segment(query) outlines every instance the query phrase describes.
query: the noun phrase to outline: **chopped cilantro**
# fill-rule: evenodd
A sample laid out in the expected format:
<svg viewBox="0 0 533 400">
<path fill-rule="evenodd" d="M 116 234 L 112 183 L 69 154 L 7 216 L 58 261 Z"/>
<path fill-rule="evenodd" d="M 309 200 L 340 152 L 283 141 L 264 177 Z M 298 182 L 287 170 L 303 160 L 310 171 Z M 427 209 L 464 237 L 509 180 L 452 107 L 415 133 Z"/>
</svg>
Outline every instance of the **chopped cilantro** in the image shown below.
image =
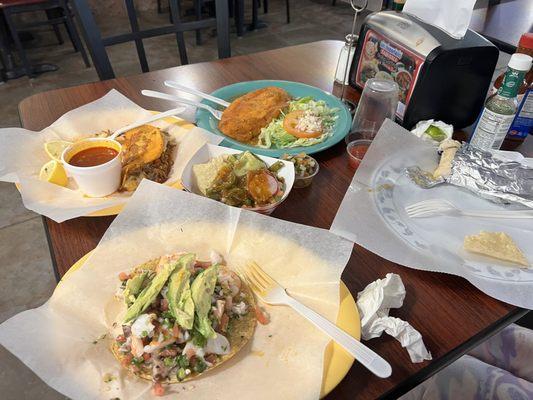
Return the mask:
<svg viewBox="0 0 533 400">
<path fill-rule="evenodd" d="M 193 329 L 192 334 L 192 340 L 193 344 L 199 347 L 200 347 L 204 348 L 207 343 L 207 339 L 199 332 L 195 329 Z"/>
<path fill-rule="evenodd" d="M 142 330 L 141 337 L 145 338 L 144 337 L 148 336 L 148 333 L 145 329 L 143 332 Z"/>
<path fill-rule="evenodd" d="M 204 372 L 207 367 L 206 363 L 202 360 L 201 359 L 197 359 L 197 361 L 194 367 L 194 370 L 199 373 Z"/>
<path fill-rule="evenodd" d="M 169 311 L 163 311 L 161 314 L 162 317 L 166 319 L 173 319 L 173 316 L 171 312 Z"/>
<path fill-rule="evenodd" d="M 189 362 L 188 358 L 184 355 L 183 354 L 177 357 L 177 363 L 181 368 L 185 368 L 189 366 Z"/>
<path fill-rule="evenodd" d="M 169 367 L 175 364 L 176 360 L 176 358 L 172 357 L 167 357 L 165 358 L 164 358 L 163 362 L 165 366 Z"/>
<path fill-rule="evenodd" d="M 144 358 L 142 357 L 134 357 L 132 360 L 132 364 L 136 365 L 137 366 L 138 366 L 144 363 Z"/>
</svg>

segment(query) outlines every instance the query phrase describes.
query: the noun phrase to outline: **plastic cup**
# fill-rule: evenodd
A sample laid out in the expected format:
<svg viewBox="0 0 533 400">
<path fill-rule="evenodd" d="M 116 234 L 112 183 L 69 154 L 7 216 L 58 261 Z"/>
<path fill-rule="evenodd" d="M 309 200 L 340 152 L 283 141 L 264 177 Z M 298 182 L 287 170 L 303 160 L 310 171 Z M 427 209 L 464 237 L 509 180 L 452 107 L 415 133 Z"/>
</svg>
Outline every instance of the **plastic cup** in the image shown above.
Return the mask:
<svg viewBox="0 0 533 400">
<path fill-rule="evenodd" d="M 318 174 L 319 170 L 319 165 L 317 161 L 315 159 L 315 168 L 313 172 L 311 174 L 307 175 L 295 175 L 295 181 L 293 187 L 296 188 L 303 188 L 309 186 L 312 182 L 314 177 Z"/>
<path fill-rule="evenodd" d="M 62 154 L 62 162 L 66 171 L 76 182 L 80 190 L 89 197 L 104 197 L 113 193 L 119 188 L 121 180 L 122 165 L 120 155 L 122 147 L 120 143 L 113 139 L 101 138 L 88 138 L 75 143 L 66 148 Z M 118 154 L 111 160 L 105 163 L 99 165 L 88 167 L 81 167 L 68 164 L 73 156 L 81 151 L 93 147 L 107 147 L 116 150 Z"/>
<path fill-rule="evenodd" d="M 393 119 L 395 115 L 398 104 L 399 88 L 397 82 L 390 80 L 373 78 L 366 81 L 355 115 L 353 119 L 351 131 L 346 137 L 346 143 L 359 139 L 367 139 L 372 140 L 386 118 Z"/>
<path fill-rule="evenodd" d="M 361 139 L 350 142 L 347 146 L 348 158 L 349 164 L 352 168 L 357 169 L 362 161 L 368 149 L 372 142 L 371 140 L 365 139 Z"/>
</svg>

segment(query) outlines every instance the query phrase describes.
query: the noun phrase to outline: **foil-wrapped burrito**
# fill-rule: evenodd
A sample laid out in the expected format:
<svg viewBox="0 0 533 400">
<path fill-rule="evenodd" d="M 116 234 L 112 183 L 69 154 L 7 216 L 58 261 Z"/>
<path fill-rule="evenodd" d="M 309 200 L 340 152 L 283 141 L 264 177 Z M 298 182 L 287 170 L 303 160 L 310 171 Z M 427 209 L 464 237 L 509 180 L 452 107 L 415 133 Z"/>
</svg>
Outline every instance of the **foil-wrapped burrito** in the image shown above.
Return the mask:
<svg viewBox="0 0 533 400">
<path fill-rule="evenodd" d="M 420 186 L 428 188 L 444 182 L 467 189 L 482 197 L 498 203 L 516 203 L 533 208 L 533 169 L 519 162 L 506 160 L 492 153 L 475 148 L 466 143 L 462 144 L 453 140 L 444 140 L 439 147 L 442 152 L 440 164 L 433 174 L 424 173 L 418 168 L 408 168 L 407 172 L 411 179 Z"/>
</svg>

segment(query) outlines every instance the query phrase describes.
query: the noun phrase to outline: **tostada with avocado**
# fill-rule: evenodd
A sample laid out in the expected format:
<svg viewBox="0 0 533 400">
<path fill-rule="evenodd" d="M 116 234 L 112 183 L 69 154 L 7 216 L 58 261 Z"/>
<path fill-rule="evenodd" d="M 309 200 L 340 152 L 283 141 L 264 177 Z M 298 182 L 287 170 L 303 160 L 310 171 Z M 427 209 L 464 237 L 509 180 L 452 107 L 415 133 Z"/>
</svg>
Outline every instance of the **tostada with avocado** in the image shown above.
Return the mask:
<svg viewBox="0 0 533 400">
<path fill-rule="evenodd" d="M 163 383 L 176 383 L 192 379 L 230 359 L 252 338 L 256 323 L 256 307 L 252 292 L 239 276 L 225 265 L 222 257 L 213 252 L 210 261 L 199 261 L 195 254 L 181 253 L 160 257 L 135 267 L 132 271 L 119 273 L 121 284 L 117 295 L 128 306 L 122 323 L 122 333 L 116 336 L 112 343 L 112 352 L 124 367 L 140 377 L 154 382 L 153 392 L 157 395 L 164 394 Z"/>
</svg>

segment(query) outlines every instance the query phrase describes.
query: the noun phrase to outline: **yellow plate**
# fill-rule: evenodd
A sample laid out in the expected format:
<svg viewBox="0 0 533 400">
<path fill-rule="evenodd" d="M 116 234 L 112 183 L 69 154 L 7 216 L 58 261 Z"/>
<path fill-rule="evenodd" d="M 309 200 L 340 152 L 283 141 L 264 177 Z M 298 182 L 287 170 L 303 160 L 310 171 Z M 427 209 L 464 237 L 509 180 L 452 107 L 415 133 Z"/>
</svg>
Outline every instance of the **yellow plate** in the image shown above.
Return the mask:
<svg viewBox="0 0 533 400">
<path fill-rule="evenodd" d="M 86 216 L 93 217 L 97 217 L 117 215 L 123 210 L 124 204 L 121 204 L 93 212 Z M 195 125 L 189 122 L 178 118 L 168 117 L 163 119 L 165 122 L 179 126 L 185 129 L 191 129 L 195 127 Z M 167 185 L 181 190 L 183 189 L 181 182 L 176 182 Z M 20 186 L 17 182 L 16 187 L 20 192 Z M 155 114 L 158 112 L 151 112 Z"/>
<path fill-rule="evenodd" d="M 321 393 L 320 397 L 322 398 L 331 392 L 342 380 L 346 375 L 354 362 L 354 358 L 335 342 L 331 341 L 326 347 L 324 357 L 324 366 Z M 360 341 L 361 333 L 360 318 L 355 301 L 345 284 L 341 280 L 340 285 L 340 305 L 336 325 Z M 89 252 L 75 263 L 63 276 L 61 281 L 67 279 L 70 274 L 80 268 L 84 264 L 91 252 Z"/>
</svg>

